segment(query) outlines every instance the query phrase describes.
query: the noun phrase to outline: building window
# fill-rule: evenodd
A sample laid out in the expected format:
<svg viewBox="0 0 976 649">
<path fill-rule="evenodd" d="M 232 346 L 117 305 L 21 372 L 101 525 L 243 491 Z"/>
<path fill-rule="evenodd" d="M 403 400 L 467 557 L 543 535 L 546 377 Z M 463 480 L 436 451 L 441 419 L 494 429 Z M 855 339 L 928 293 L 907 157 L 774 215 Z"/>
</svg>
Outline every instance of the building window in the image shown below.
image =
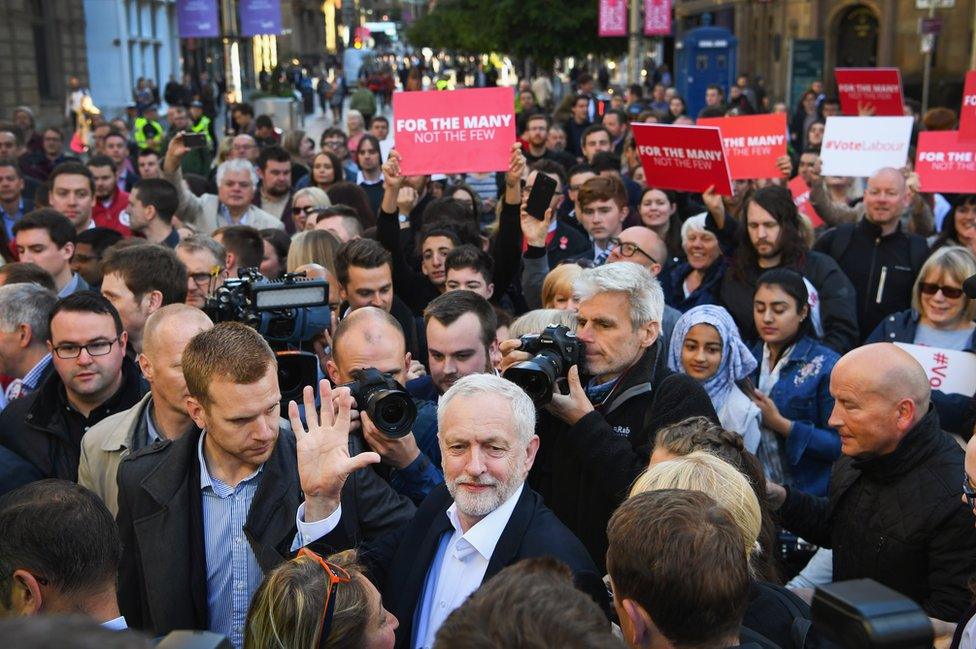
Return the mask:
<svg viewBox="0 0 976 649">
<path fill-rule="evenodd" d="M 30 3 L 32 13 L 31 18 L 33 37 L 37 86 L 40 99 L 53 99 L 53 94 L 51 84 L 51 74 L 50 61 L 48 53 L 47 22 L 44 12 L 44 3 L 40 2 Z"/>
</svg>

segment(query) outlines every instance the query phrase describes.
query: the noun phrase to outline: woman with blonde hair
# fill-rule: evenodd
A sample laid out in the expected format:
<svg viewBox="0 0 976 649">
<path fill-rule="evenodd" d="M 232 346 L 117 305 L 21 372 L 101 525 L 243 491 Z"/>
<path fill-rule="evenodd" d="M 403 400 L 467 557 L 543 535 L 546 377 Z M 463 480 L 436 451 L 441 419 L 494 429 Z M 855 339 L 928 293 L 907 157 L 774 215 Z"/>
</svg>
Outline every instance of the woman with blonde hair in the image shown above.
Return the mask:
<svg viewBox="0 0 976 649">
<path fill-rule="evenodd" d="M 582 272 L 583 268 L 574 263 L 561 264 L 550 270 L 542 284 L 541 304 L 543 308 L 576 311 L 577 306 L 573 296 L 573 284 Z"/>
<path fill-rule="evenodd" d="M 695 451 L 687 455 L 652 465 L 634 481 L 630 495 L 665 489 L 675 489 L 705 493 L 730 514 L 739 529 L 745 547 L 751 575 L 749 601 L 741 627 L 760 634 L 777 646 L 806 646 L 804 641 L 810 634 L 810 608 L 803 600 L 781 586 L 757 578 L 753 562 L 762 552 L 759 541 L 762 528 L 762 510 L 754 489 L 747 478 L 731 464 L 707 452 Z"/>
<path fill-rule="evenodd" d="M 244 642 L 244 649 L 393 649 L 398 620 L 382 606 L 380 594 L 364 575 L 361 568 L 355 561 L 355 553 L 350 551 L 335 555 L 326 560 L 307 548 L 302 548 L 294 560 L 284 562 L 266 574 L 251 603 L 246 622 Z"/>
<path fill-rule="evenodd" d="M 292 219 L 295 225 L 296 232 L 313 229 L 317 218 L 313 218 L 318 210 L 330 207 L 332 203 L 325 191 L 317 187 L 309 186 L 295 191 L 292 197 Z"/>
<path fill-rule="evenodd" d="M 333 234 L 324 230 L 312 230 L 299 233 L 295 235 L 289 248 L 286 265 L 287 272 L 295 272 L 297 268 L 311 263 L 318 264 L 326 268 L 331 276 L 330 280 L 335 277 L 335 259 L 336 253 L 341 244 Z"/>
</svg>

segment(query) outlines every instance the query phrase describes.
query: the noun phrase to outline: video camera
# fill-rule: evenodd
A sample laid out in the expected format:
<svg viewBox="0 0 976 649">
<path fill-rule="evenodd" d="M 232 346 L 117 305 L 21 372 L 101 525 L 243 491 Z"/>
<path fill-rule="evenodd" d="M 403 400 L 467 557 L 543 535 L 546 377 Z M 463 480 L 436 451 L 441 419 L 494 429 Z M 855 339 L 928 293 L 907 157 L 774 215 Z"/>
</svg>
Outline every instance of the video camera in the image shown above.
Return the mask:
<svg viewBox="0 0 976 649">
<path fill-rule="evenodd" d="M 811 607 L 813 626 L 827 640 L 846 649 L 927 649 L 932 646 L 934 632 L 930 619 L 917 603 L 905 596 L 871 579 L 860 579 L 817 586 Z"/>
<path fill-rule="evenodd" d="M 227 280 L 207 299 L 203 309 L 214 323 L 231 321 L 245 323 L 259 332 L 275 350 L 278 361 L 278 378 L 283 402 L 300 399 L 303 388 L 307 385 L 316 385 L 318 376 L 318 358 L 314 353 L 293 349 L 312 339 L 331 324 L 331 316 L 328 304 L 329 286 L 326 280 L 306 280 L 303 273 L 287 273 L 279 280 L 269 280 L 261 275 L 258 267 L 239 269 L 239 277 Z"/>
<path fill-rule="evenodd" d="M 411 397 L 395 379 L 373 367 L 354 371 L 353 375 L 356 380 L 339 387 L 348 387 L 360 410 L 367 413 L 376 427 L 388 437 L 398 438 L 410 433 L 417 414 L 416 407 Z"/>
<path fill-rule="evenodd" d="M 585 347 L 566 326 L 550 324 L 541 334 L 521 336 L 519 349 L 534 355 L 531 359 L 519 363 L 507 369 L 502 376 L 520 386 L 530 397 L 538 408 L 550 402 L 554 388 L 560 380 L 565 380 L 569 370 L 573 365 L 582 365 L 585 355 Z"/>
</svg>

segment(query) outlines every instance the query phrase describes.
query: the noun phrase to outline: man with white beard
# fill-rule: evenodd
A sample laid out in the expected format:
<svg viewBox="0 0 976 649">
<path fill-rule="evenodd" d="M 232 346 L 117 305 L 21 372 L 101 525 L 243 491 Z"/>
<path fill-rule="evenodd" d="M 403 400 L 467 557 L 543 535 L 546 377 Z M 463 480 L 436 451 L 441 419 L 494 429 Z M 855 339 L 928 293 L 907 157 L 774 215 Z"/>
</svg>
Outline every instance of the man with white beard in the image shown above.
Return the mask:
<svg viewBox="0 0 976 649">
<path fill-rule="evenodd" d="M 438 405 L 439 438 L 445 482 L 428 495 L 409 524 L 359 549 L 359 559 L 383 596 L 383 606 L 397 617 L 396 647 L 430 647 L 444 619 L 486 580 L 505 567 L 527 557 L 551 556 L 569 565 L 577 585 L 606 609 L 608 595 L 593 561 L 581 544 L 542 502 L 541 497 L 524 483 L 540 445 L 535 433 L 535 409 L 529 397 L 515 384 L 491 374 L 473 374 L 458 380 L 441 398 Z M 305 388 L 305 412 L 313 412 L 309 427 L 331 431 L 334 446 L 344 449 L 348 439 L 348 395 L 337 395 L 338 413 L 323 411 L 321 423 L 315 416 L 312 388 Z M 333 484 L 333 493 L 319 495 L 337 504 L 345 476 L 331 465 L 325 470 L 337 473 L 320 484 Z M 289 409 L 290 422 L 299 437 L 305 432 L 294 402 Z M 323 385 L 320 403 L 333 403 L 331 391 Z M 335 518 L 336 532 L 341 528 L 339 515 Z"/>
</svg>

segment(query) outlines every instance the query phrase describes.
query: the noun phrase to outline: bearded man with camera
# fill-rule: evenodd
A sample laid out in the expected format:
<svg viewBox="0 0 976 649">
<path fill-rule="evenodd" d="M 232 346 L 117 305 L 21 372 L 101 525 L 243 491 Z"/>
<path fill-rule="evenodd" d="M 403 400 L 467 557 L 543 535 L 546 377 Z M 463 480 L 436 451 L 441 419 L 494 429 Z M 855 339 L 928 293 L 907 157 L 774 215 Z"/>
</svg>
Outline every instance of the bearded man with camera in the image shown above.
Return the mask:
<svg viewBox="0 0 976 649">
<path fill-rule="evenodd" d="M 547 330 L 554 343 L 547 358 L 540 358 L 522 350 L 522 340 L 502 342 L 504 376 L 528 387 L 529 395 L 535 395 L 546 365 L 552 365 L 552 356 L 565 356 L 558 364 L 563 376 L 554 381 L 551 399 L 540 413 L 536 429 L 542 443 L 528 481 L 567 527 L 582 541 L 602 571 L 607 548 L 606 527 L 612 512 L 625 498 L 633 480 L 647 466 L 658 429 L 696 415 L 718 420 L 705 391 L 693 378 L 671 372 L 665 364 L 666 352 L 658 341 L 664 301 L 659 283 L 646 269 L 634 263 L 622 262 L 585 270 L 574 285 L 574 298 L 578 303 L 576 340 L 582 349 L 575 350 L 567 331 Z M 534 377 L 525 375 L 534 365 L 539 368 Z M 563 394 L 559 384 L 565 384 L 568 394 Z"/>
</svg>

